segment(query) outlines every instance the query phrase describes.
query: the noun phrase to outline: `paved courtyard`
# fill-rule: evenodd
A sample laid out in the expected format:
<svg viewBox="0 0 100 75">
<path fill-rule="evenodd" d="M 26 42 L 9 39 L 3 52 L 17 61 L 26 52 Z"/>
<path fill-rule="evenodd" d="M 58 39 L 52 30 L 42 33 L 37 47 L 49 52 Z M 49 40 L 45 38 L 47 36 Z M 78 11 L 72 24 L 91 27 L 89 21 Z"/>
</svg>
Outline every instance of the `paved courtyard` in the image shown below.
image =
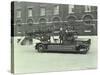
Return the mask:
<svg viewBox="0 0 100 75">
<path fill-rule="evenodd" d="M 84 69 L 92 69 L 96 68 L 97 64 L 97 37 L 95 36 L 82 36 L 79 38 L 90 38 L 92 39 L 92 43 L 89 51 L 86 55 L 82 54 L 78 54 L 66 53 L 38 53 L 35 49 L 34 47 L 36 40 L 33 40 L 34 45 L 33 43 L 33 45 L 22 46 L 16 43 L 16 37 L 13 39 L 15 39 L 14 42 L 14 55 L 15 73 L 26 73 L 41 72 L 59 71 L 75 70 Z"/>
</svg>

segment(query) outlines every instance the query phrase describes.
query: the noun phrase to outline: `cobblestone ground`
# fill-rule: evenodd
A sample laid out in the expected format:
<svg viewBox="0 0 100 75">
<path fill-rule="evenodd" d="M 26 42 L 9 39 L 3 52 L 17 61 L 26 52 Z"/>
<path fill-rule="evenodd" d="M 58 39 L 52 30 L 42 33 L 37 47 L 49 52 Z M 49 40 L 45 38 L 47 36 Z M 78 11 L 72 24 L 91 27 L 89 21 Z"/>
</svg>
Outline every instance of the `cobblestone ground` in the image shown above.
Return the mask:
<svg viewBox="0 0 100 75">
<path fill-rule="evenodd" d="M 92 39 L 92 43 L 89 51 L 86 55 L 80 54 L 63 53 L 38 53 L 34 48 L 34 47 L 36 40 L 34 40 L 34 44 L 29 46 L 28 45 L 26 46 L 22 46 L 16 43 L 17 42 L 16 39 L 18 37 L 13 38 L 15 39 L 14 42 L 14 54 L 15 73 L 26 73 L 41 72 L 59 71 L 75 70 L 86 69 L 91 69 L 96 68 L 97 64 L 97 37 L 95 36 L 82 36 L 78 38 L 90 38 Z"/>
</svg>

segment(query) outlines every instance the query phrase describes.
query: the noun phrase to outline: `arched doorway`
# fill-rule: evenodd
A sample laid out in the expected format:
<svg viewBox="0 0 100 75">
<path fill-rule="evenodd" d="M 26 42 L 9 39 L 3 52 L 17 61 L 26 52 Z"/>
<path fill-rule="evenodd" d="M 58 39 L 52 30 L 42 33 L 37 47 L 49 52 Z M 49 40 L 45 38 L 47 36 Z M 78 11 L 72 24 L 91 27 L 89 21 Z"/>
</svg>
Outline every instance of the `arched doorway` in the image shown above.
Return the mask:
<svg viewBox="0 0 100 75">
<path fill-rule="evenodd" d="M 84 23 L 87 24 L 92 24 L 93 18 L 91 15 L 84 15 L 86 16 L 82 16 L 84 17 L 82 18 Z"/>
<path fill-rule="evenodd" d="M 39 21 L 39 25 L 38 29 L 41 31 L 45 31 L 46 29 L 46 19 L 45 18 L 41 18 Z"/>
<path fill-rule="evenodd" d="M 76 18 L 77 20 L 76 16 L 71 15 L 67 17 L 67 20 L 70 25 L 74 25 L 75 23 Z"/>
<path fill-rule="evenodd" d="M 21 19 L 17 19 L 16 22 L 16 33 L 18 36 L 22 36 L 22 30 L 23 32 L 22 27 L 22 23 Z"/>
<path fill-rule="evenodd" d="M 21 22 L 22 24 L 21 19 L 17 19 L 19 20 L 16 20 L 16 25 L 21 26 Z"/>
<path fill-rule="evenodd" d="M 54 17 L 52 21 L 53 21 L 53 29 L 55 30 L 60 29 L 60 18 L 58 17 Z"/>
<path fill-rule="evenodd" d="M 82 19 L 85 26 L 84 29 L 85 34 L 89 35 L 94 34 L 96 33 L 97 29 L 96 30 L 96 26 L 93 22 L 93 18 L 95 18 L 91 15 L 93 14 L 87 14 L 83 16 Z"/>
<path fill-rule="evenodd" d="M 24 33 L 29 33 L 33 32 L 33 20 L 34 19 L 30 18 L 28 20 L 27 18 L 27 23 L 26 28 L 25 26 L 26 32 Z"/>
<path fill-rule="evenodd" d="M 73 15 L 71 15 L 67 17 L 67 21 L 68 21 L 66 25 L 66 29 L 69 30 L 75 30 L 76 25 L 75 27 L 76 23 L 77 17 Z"/>
<path fill-rule="evenodd" d="M 32 19 L 28 19 L 27 22 L 28 25 L 32 25 L 33 24 L 33 20 Z"/>
</svg>

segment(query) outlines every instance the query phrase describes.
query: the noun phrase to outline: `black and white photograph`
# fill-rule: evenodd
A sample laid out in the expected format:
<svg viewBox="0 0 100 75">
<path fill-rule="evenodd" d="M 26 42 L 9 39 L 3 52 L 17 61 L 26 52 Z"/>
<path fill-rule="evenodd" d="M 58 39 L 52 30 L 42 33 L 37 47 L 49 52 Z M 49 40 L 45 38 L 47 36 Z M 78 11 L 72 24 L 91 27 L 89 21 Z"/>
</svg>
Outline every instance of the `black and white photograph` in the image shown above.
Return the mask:
<svg viewBox="0 0 100 75">
<path fill-rule="evenodd" d="M 46 72 L 65 71 L 76 70 L 95 69 L 97 68 L 97 43 L 98 37 L 97 39 L 98 34 L 97 32 L 98 26 L 97 22 L 98 20 L 97 16 L 98 10 L 97 12 L 98 7 L 93 5 L 80 5 L 68 4 L 50 3 L 32 2 L 16 1 L 12 1 L 11 4 L 11 72 L 16 74 L 23 73 L 31 73 Z"/>
</svg>

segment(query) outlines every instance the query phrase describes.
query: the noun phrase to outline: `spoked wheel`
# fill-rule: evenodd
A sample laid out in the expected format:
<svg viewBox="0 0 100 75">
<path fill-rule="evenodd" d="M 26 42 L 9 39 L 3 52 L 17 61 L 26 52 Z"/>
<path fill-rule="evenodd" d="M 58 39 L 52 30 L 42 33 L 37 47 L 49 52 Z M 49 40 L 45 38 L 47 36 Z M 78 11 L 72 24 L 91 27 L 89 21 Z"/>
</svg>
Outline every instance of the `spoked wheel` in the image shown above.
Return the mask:
<svg viewBox="0 0 100 75">
<path fill-rule="evenodd" d="M 78 52 L 78 53 L 82 54 L 86 54 L 88 52 L 89 48 L 89 47 L 82 45 L 81 45 L 76 48 Z"/>
<path fill-rule="evenodd" d="M 80 54 L 86 54 L 88 50 L 86 49 L 80 49 Z"/>
<path fill-rule="evenodd" d="M 88 52 L 89 48 L 89 47 L 86 48 L 82 49 L 84 50 L 80 49 L 80 53 L 82 54 L 86 54 Z"/>
<path fill-rule="evenodd" d="M 44 48 L 44 45 L 42 44 L 41 43 L 38 47 L 38 52 L 42 52 Z"/>
</svg>

